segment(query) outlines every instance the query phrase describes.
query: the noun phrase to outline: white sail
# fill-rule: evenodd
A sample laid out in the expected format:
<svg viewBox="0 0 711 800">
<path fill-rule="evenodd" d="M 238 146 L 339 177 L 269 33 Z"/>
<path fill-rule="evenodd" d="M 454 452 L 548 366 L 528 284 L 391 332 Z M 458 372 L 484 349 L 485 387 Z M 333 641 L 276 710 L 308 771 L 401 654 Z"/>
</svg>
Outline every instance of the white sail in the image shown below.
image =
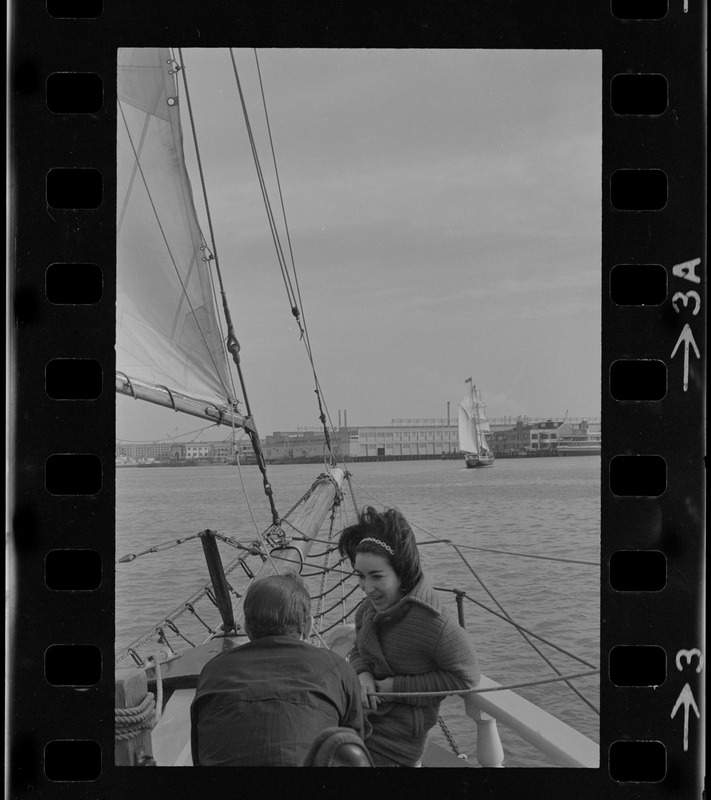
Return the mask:
<svg viewBox="0 0 711 800">
<path fill-rule="evenodd" d="M 459 404 L 458 411 L 459 448 L 462 452 L 473 453 L 478 453 L 479 449 L 477 438 L 475 412 L 471 394 L 468 392 Z"/>
<path fill-rule="evenodd" d="M 131 48 L 119 50 L 118 70 L 117 165 L 117 304 L 116 369 L 128 377 L 224 408 L 231 406 L 233 396 L 224 346 L 219 327 L 204 241 L 197 220 L 190 182 L 185 168 L 175 67 L 168 49 Z"/>
<path fill-rule="evenodd" d="M 491 433 L 491 428 L 485 412 L 485 407 L 479 390 L 475 390 L 476 398 L 476 403 L 478 418 L 478 425 L 479 429 L 482 434 Z M 486 445 L 486 441 L 484 438 L 484 442 Z"/>
</svg>

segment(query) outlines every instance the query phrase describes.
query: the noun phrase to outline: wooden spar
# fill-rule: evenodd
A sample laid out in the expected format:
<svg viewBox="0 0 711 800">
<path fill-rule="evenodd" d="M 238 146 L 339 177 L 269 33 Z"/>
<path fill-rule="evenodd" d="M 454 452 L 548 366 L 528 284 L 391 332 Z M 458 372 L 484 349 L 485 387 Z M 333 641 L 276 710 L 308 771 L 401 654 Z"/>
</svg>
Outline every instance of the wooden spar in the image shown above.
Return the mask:
<svg viewBox="0 0 711 800">
<path fill-rule="evenodd" d="M 156 386 L 128 377 L 124 373 L 117 372 L 115 380 L 115 391 L 126 396 L 146 401 L 219 424 L 223 424 L 246 429 L 254 429 L 249 419 L 228 409 L 220 409 L 206 402 L 171 391 L 164 387 Z"/>
<path fill-rule="evenodd" d="M 255 573 L 255 578 L 289 571 L 300 572 L 302 561 L 307 557 L 313 543 L 311 539 L 316 536 L 330 511 L 343 480 L 344 472 L 339 468 L 331 468 L 328 473 L 321 476 L 315 481 L 306 500 L 296 508 L 289 518 L 289 522 L 283 524 L 282 528 L 287 535 L 304 536 L 305 540 L 300 539 L 292 542 L 286 547 L 272 550 L 269 557 Z M 235 611 L 236 624 L 243 624 L 242 602 Z"/>
<path fill-rule="evenodd" d="M 337 468 L 331 468 L 328 475 L 322 475 L 314 482 L 311 492 L 303 504 L 297 507 L 283 527 L 285 533 L 305 536 L 307 541 L 299 540 L 289 546 L 299 551 L 301 557 L 305 559 L 308 555 L 312 545 L 311 539 L 316 536 L 332 506 L 337 493 L 340 489 L 344 475 L 343 469 Z"/>
<path fill-rule="evenodd" d="M 218 608 L 223 622 L 222 628 L 225 633 L 235 630 L 235 622 L 231 600 L 223 566 L 213 531 L 206 530 L 199 533 L 202 544 Z"/>
</svg>

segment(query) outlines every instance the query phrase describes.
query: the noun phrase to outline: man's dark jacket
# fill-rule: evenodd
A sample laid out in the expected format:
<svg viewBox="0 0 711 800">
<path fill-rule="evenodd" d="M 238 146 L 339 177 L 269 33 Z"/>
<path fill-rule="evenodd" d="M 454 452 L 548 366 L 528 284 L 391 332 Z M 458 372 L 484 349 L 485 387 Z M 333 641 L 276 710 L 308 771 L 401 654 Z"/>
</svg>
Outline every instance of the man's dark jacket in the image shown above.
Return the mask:
<svg viewBox="0 0 711 800">
<path fill-rule="evenodd" d="M 266 636 L 222 653 L 206 664 L 200 675 L 196 694 L 191 706 L 191 744 L 193 764 L 197 766 L 300 766 L 316 736 L 327 727 L 351 727 L 362 738 L 364 733 L 359 680 L 350 666 L 337 654 L 287 636 Z"/>
</svg>

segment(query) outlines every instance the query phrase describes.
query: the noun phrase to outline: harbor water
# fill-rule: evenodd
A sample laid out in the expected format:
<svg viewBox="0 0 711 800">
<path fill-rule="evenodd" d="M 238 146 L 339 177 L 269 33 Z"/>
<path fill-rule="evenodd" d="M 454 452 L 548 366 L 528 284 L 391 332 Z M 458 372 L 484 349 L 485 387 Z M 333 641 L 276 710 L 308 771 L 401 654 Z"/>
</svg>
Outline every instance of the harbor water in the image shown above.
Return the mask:
<svg viewBox="0 0 711 800">
<path fill-rule="evenodd" d="M 465 627 L 476 649 L 483 673 L 504 686 L 553 677 L 555 673 L 514 627 L 472 601 L 476 601 L 502 615 L 501 609 L 520 625 L 597 666 L 599 661 L 600 458 L 594 456 L 571 459 L 545 458 L 500 460 L 490 468 L 466 469 L 462 461 L 445 460 L 361 463 L 349 467 L 357 505 L 394 506 L 401 510 L 415 530 L 426 573 L 436 587 L 467 591 L 464 607 Z M 259 471 L 255 466 L 121 468 L 116 471 L 116 557 L 144 551 L 151 547 L 195 535 L 206 527 L 248 543 L 271 522 Z M 119 649 L 150 630 L 208 579 L 199 539 L 116 566 L 116 642 Z M 574 685 L 591 705 L 585 703 L 563 682 L 517 689 L 518 693 L 591 738 L 599 742 L 599 703 L 599 680 L 597 675 L 574 680 Z M 284 514 L 312 483 L 321 470 L 315 465 L 270 465 L 269 474 L 279 512 Z M 475 759 L 476 725 L 464 715 L 461 699 L 448 698 L 441 707 L 447 727 L 460 750 Z M 547 758 L 500 724 L 506 767 L 553 767 Z M 538 646 L 563 674 L 586 671 L 587 667 L 548 646 Z M 354 520 L 352 495 L 347 486 L 338 528 Z M 454 594 L 442 592 L 444 606 L 456 616 Z M 460 546 L 466 564 L 453 549 L 433 539 L 448 539 Z M 431 737 L 448 748 L 444 732 L 436 727 Z M 220 546 L 225 564 L 239 553 Z"/>
</svg>

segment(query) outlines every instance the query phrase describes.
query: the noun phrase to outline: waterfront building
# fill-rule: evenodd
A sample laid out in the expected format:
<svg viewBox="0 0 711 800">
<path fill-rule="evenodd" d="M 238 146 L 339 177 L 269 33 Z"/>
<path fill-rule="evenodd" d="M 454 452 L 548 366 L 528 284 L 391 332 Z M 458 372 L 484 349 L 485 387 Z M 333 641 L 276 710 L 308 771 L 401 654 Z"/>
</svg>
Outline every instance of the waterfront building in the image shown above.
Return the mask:
<svg viewBox="0 0 711 800">
<path fill-rule="evenodd" d="M 116 463 L 121 465 L 180 462 L 187 461 L 208 463 L 233 461 L 237 456 L 246 459 L 254 456 L 248 437 L 242 437 L 234 446 L 230 438 L 223 441 L 175 442 L 148 442 L 136 443 L 116 441 Z"/>
<path fill-rule="evenodd" d="M 331 447 L 338 457 L 347 460 L 374 460 L 378 459 L 411 460 L 460 457 L 457 422 L 449 418 L 424 418 L 420 419 L 393 419 L 389 425 L 339 427 L 329 433 Z M 574 448 L 582 454 L 586 451 L 585 442 L 600 449 L 599 421 L 514 418 L 490 419 L 491 433 L 487 434 L 488 442 L 496 457 L 536 454 L 559 455 L 558 448 L 565 443 L 568 452 Z M 126 464 L 166 462 L 233 463 L 237 457 L 243 463 L 254 463 L 254 456 L 249 438 L 244 434 L 235 444 L 228 438 L 222 441 L 132 443 L 116 442 L 116 464 Z M 276 431 L 261 440 L 263 454 L 266 462 L 290 462 L 322 460 L 328 454 L 323 428 L 304 428 L 293 431 Z"/>
<path fill-rule="evenodd" d="M 529 440 L 528 444 L 523 448 L 529 451 L 556 451 L 558 444 L 558 439 L 561 423 L 552 420 L 548 420 L 543 423 L 535 424 L 529 427 L 527 432 Z"/>
<path fill-rule="evenodd" d="M 326 440 L 323 428 L 297 429 L 297 431 L 276 431 L 266 436 L 262 443 L 263 454 L 266 461 L 284 461 L 320 459 L 325 457 L 327 452 Z M 347 458 L 351 455 L 351 439 L 352 431 L 358 432 L 356 428 L 341 427 L 329 433 L 332 448 Z"/>
<path fill-rule="evenodd" d="M 548 420 L 532 420 L 520 417 L 513 426 L 492 426 L 492 433 L 487 438 L 495 455 L 499 457 L 532 454 L 562 455 L 558 448 L 566 444 L 566 455 L 571 441 L 577 440 L 573 447 L 579 449 L 582 455 L 584 447 L 576 442 L 589 441 L 588 431 L 595 431 L 593 437 L 599 449 L 601 438 L 599 421 L 589 421 L 585 419 Z"/>
<path fill-rule="evenodd" d="M 425 418 L 421 419 L 393 419 L 390 426 L 363 426 L 356 429 L 356 433 L 351 440 L 351 455 L 364 458 L 379 457 L 411 458 L 432 457 L 457 453 L 459 448 L 457 424 L 447 419 Z"/>
<path fill-rule="evenodd" d="M 487 436 L 487 440 L 495 456 L 510 455 L 517 455 L 523 453 L 530 444 L 529 428 L 520 417 L 512 427 L 503 426 L 499 427 L 492 426 L 492 433 Z"/>
<path fill-rule="evenodd" d="M 562 426 L 558 449 L 558 456 L 601 455 L 601 429 L 599 423 L 592 423 L 583 419 L 579 424 L 570 424 Z"/>
<path fill-rule="evenodd" d="M 166 460 L 168 461 L 175 458 L 179 458 L 182 446 L 180 443 L 166 442 L 126 442 L 116 441 L 116 454 L 117 462 L 130 463 L 150 463 L 155 461 Z"/>
<path fill-rule="evenodd" d="M 330 433 L 332 447 L 346 460 L 385 458 L 398 459 L 410 459 L 429 458 L 458 453 L 458 436 L 457 425 L 450 420 L 430 418 L 426 419 L 393 419 L 390 425 L 376 426 L 343 426 Z M 267 461 L 284 461 L 321 458 L 326 454 L 326 444 L 323 429 L 314 428 L 294 431 L 277 431 L 267 436 L 263 444 L 264 456 Z"/>
</svg>

